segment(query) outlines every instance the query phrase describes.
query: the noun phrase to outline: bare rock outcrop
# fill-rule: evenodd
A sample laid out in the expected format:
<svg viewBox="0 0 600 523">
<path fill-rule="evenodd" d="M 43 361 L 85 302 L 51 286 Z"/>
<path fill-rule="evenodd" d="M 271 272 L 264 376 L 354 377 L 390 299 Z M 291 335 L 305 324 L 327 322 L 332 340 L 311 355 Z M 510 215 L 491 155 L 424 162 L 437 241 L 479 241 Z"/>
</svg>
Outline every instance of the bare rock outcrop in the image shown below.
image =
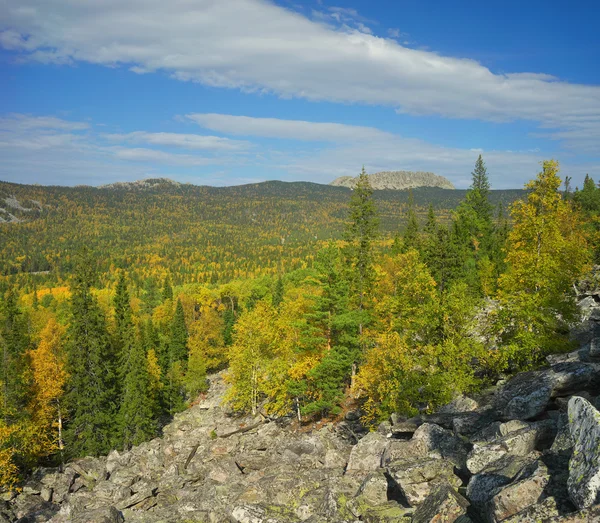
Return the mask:
<svg viewBox="0 0 600 523">
<path fill-rule="evenodd" d="M 370 184 L 374 190 L 402 190 L 420 187 L 437 187 L 445 189 L 454 189 L 453 185 L 448 179 L 430 172 L 394 171 L 385 171 L 368 175 Z M 358 177 L 343 176 L 334 180 L 330 185 L 352 188 L 356 185 Z"/>
</svg>

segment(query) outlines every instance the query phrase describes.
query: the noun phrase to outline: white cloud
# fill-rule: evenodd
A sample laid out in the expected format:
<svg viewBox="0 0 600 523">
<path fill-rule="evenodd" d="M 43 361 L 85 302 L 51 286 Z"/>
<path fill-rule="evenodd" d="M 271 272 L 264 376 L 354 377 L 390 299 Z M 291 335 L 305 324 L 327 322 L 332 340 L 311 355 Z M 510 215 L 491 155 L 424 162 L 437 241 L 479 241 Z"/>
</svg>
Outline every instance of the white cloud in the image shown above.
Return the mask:
<svg viewBox="0 0 600 523">
<path fill-rule="evenodd" d="M 132 161 L 158 163 L 176 166 L 197 166 L 218 163 L 215 159 L 183 154 L 175 154 L 154 149 L 142 148 L 113 148 L 115 157 L 120 159 Z"/>
<path fill-rule="evenodd" d="M 342 142 L 357 141 L 365 139 L 384 138 L 392 135 L 372 127 L 354 126 L 335 123 L 320 123 L 296 120 L 285 120 L 274 118 L 262 118 L 210 113 L 205 114 L 193 113 L 185 116 L 189 119 L 207 129 L 227 134 L 246 136 L 292 139 L 306 141 Z"/>
<path fill-rule="evenodd" d="M 266 0 L 169 0 L 115 0 L 95 1 L 73 0 L 5 0 L 0 6 L 0 45 L 42 62 L 83 61 L 111 66 L 125 64 L 137 72 L 165 71 L 180 80 L 195 81 L 212 86 L 273 93 L 286 97 L 300 97 L 312 100 L 388 105 L 402 112 L 496 121 L 533 120 L 550 129 L 556 129 L 556 139 L 565 139 L 564 132 L 570 133 L 571 145 L 577 146 L 579 131 L 590 127 L 596 132 L 600 127 L 600 86 L 566 83 L 544 74 L 496 74 L 474 60 L 442 56 L 433 52 L 406 48 L 393 40 L 316 22 Z M 356 19 L 356 14 L 343 9 L 327 12 L 343 21 L 344 17 Z"/>
<path fill-rule="evenodd" d="M 214 136 L 208 136 L 192 134 L 169 133 L 165 132 L 152 133 L 140 131 L 123 134 L 104 134 L 103 137 L 111 141 L 126 142 L 137 144 L 147 144 L 161 146 L 168 146 L 192 150 L 229 151 L 237 151 L 247 149 L 251 147 L 250 142 L 235 140 Z"/>
<path fill-rule="evenodd" d="M 84 130 L 89 128 L 89 124 L 84 122 L 77 122 L 69 121 L 49 116 L 34 116 L 23 114 L 9 114 L 0 118 L 0 131 L 6 130 L 11 131 L 25 131 L 35 129 L 42 129 L 68 131 Z"/>
</svg>

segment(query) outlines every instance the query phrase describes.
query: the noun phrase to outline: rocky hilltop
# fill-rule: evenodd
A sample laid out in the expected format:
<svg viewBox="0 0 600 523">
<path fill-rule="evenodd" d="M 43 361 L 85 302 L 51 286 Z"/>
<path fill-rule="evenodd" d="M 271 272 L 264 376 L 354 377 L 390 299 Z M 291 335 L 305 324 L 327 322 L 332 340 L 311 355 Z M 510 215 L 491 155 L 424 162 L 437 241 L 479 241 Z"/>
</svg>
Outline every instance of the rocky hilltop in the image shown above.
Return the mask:
<svg viewBox="0 0 600 523">
<path fill-rule="evenodd" d="M 392 171 L 386 171 L 368 175 L 372 187 L 376 190 L 382 190 L 386 189 L 397 190 L 401 190 L 419 187 L 437 187 L 445 189 L 454 189 L 453 185 L 448 179 L 430 172 Z M 356 183 L 358 177 L 343 176 L 334 180 L 330 185 L 347 187 L 352 188 Z"/>
<path fill-rule="evenodd" d="M 211 376 L 209 393 L 165 427 L 163 436 L 124 452 L 113 451 L 107 457 L 79 459 L 66 465 L 63 471 L 38 468 L 19 493 L 4 493 L 0 502 L 0 522 L 108 523 L 135 522 L 204 522 L 275 523 L 279 522 L 466 523 L 567 523 L 600 522 L 600 336 L 600 292 L 585 288 L 580 298 L 582 322 L 573 329 L 573 337 L 580 347 L 575 352 L 549 357 L 547 368 L 519 374 L 476 397 L 459 397 L 438 412 L 409 419 L 394 415 L 371 433 L 361 427 L 358 412 L 350 412 L 341 423 L 298 429 L 291 417 L 272 419 L 265 415 L 238 417 L 221 403 L 226 387 L 221 375 Z"/>
<path fill-rule="evenodd" d="M 102 189 L 127 190 L 129 191 L 134 190 L 142 190 L 155 189 L 163 187 L 180 187 L 182 184 L 168 178 L 148 178 L 150 179 L 139 180 L 131 182 L 117 182 L 110 184 L 102 185 L 97 188 Z"/>
</svg>

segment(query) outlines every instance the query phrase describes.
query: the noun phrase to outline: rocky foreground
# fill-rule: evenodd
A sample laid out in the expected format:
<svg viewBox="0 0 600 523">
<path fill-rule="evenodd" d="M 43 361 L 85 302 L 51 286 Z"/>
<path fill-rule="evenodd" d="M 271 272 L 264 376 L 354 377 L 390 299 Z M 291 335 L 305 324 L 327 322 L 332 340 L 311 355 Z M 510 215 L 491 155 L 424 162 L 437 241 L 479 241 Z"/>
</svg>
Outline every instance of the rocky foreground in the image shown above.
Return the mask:
<svg viewBox="0 0 600 523">
<path fill-rule="evenodd" d="M 0 522 L 189 522 L 382 522 L 442 523 L 600 522 L 600 412 L 600 344 L 596 335 L 600 322 L 599 297 L 590 295 L 581 301 L 585 321 L 573 332 L 582 348 L 570 354 L 551 357 L 547 368 L 518 375 L 476 399 L 460 397 L 435 414 L 406 419 L 394 416 L 374 432 L 366 433 L 352 412 L 344 422 L 302 432 L 293 429 L 291 419 L 235 417 L 220 404 L 225 387 L 221 376 L 212 376 L 209 395 L 165 427 L 163 436 L 125 452 L 114 451 L 106 457 L 81 459 L 67 465 L 63 473 L 53 469 L 37 470 L 18 495 L 4 493 L 0 502 Z"/>
</svg>

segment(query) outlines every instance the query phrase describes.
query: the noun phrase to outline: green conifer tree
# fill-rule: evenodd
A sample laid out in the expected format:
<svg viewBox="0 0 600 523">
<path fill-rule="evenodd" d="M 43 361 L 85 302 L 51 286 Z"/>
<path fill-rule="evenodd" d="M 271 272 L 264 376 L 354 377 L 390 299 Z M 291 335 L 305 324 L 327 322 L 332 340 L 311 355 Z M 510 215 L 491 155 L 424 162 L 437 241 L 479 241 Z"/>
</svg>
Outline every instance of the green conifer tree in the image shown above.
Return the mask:
<svg viewBox="0 0 600 523">
<path fill-rule="evenodd" d="M 27 385 L 24 373 L 26 368 L 26 362 L 25 355 L 30 343 L 27 327 L 27 321 L 17 302 L 18 298 L 14 288 L 10 287 L 6 293 L 0 311 L 0 348 L 1 352 L 0 371 L 0 380 L 2 387 L 1 395 L 3 403 L 0 407 L 1 416 L 7 421 L 11 418 L 18 417 L 26 402 Z"/>
<path fill-rule="evenodd" d="M 150 379 L 145 351 L 143 345 L 143 340 L 141 335 L 133 345 L 129 357 L 129 362 L 122 387 L 122 399 L 119 412 L 119 422 L 123 448 L 127 449 L 153 437 L 156 433 L 157 423 L 153 418 L 156 408 L 152 401 L 152 395 L 150 389 Z"/>
<path fill-rule="evenodd" d="M 379 220 L 377 210 L 372 196 L 373 192 L 368 176 L 363 166 L 349 203 L 350 210 L 349 221 L 346 227 L 344 238 L 347 242 L 346 253 L 351 276 L 352 291 L 357 309 L 362 311 L 366 308 L 373 289 L 374 280 L 373 259 L 373 244 L 378 235 Z"/>
<path fill-rule="evenodd" d="M 177 361 L 181 362 L 184 368 L 188 355 L 188 333 L 185 321 L 185 317 L 183 307 L 181 301 L 178 299 L 173 319 L 171 325 L 171 333 L 169 342 L 170 366 Z"/>
<path fill-rule="evenodd" d="M 162 300 L 164 301 L 168 300 L 172 300 L 174 296 L 173 294 L 173 290 L 170 277 L 168 274 L 165 278 L 162 293 Z"/>
<path fill-rule="evenodd" d="M 277 280 L 273 291 L 272 298 L 272 304 L 274 308 L 278 308 L 284 299 L 284 288 L 283 281 L 281 275 Z"/>
<path fill-rule="evenodd" d="M 133 348 L 136 343 L 133 322 L 133 315 L 130 303 L 130 299 L 125 278 L 123 273 L 121 273 L 118 280 L 113 301 L 115 323 L 114 344 L 114 348 L 118 356 L 119 362 L 118 368 L 119 378 L 117 385 L 119 389 L 128 371 L 129 358 Z"/>
<path fill-rule="evenodd" d="M 116 430 L 116 415 L 118 408 L 116 357 L 113 345 L 107 330 L 105 318 L 92 292 L 93 264 L 90 258 L 85 253 L 80 258 L 72 283 L 71 312 L 72 317 L 68 331 L 67 350 L 67 369 L 69 376 L 65 399 L 69 414 L 69 423 L 65 434 L 67 454 L 72 457 L 88 455 L 98 455 L 110 451 Z"/>
<path fill-rule="evenodd" d="M 352 310 L 350 295 L 350 282 L 345 278 L 339 251 L 333 246 L 319 252 L 316 259 L 317 279 L 322 292 L 315 299 L 314 308 L 304 316 L 309 329 L 303 341 L 305 345 L 317 347 L 326 344 L 327 350 L 321 361 L 309 372 L 306 380 L 294 385 L 294 390 L 290 392 L 297 397 L 303 396 L 301 411 L 303 415 L 337 413 L 346 387 L 350 383 L 354 363 L 359 359 L 360 349 L 359 338 L 360 324 L 365 321 L 362 311 Z"/>
</svg>

